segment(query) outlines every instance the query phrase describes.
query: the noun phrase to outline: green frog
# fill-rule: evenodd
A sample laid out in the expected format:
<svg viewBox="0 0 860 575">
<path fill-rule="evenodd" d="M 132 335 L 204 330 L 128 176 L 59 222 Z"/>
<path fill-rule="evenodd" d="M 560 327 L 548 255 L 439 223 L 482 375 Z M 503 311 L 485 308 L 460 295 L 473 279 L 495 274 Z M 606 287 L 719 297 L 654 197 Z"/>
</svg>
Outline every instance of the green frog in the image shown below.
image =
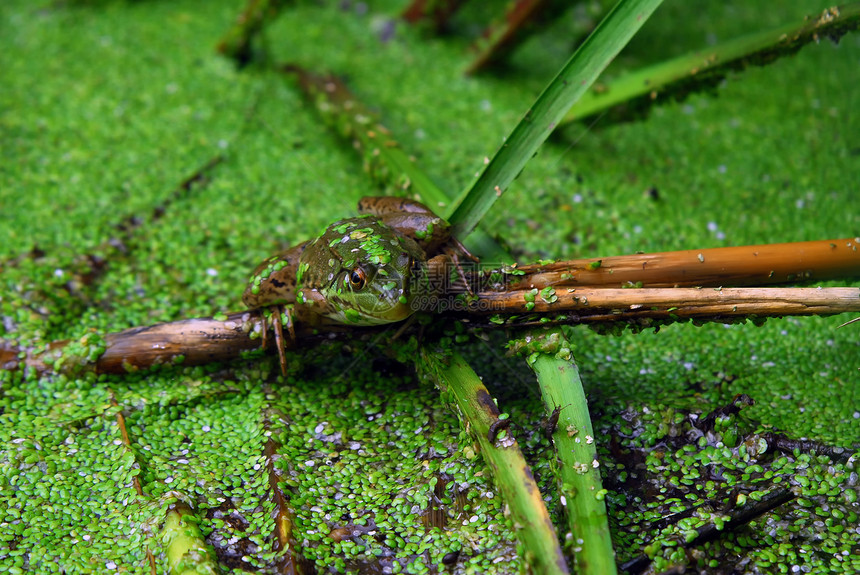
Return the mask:
<svg viewBox="0 0 860 575">
<path fill-rule="evenodd" d="M 415 298 L 434 290 L 434 277 L 444 272 L 451 257 L 436 253 L 452 240 L 447 223 L 418 201 L 392 197 L 364 197 L 358 204 L 359 216 L 334 222 L 318 238 L 301 243 L 265 260 L 254 270 L 243 296 L 243 302 L 250 308 L 270 307 L 277 312 L 272 315 L 276 341 L 283 371 L 285 367 L 284 348 L 295 342 L 294 321 L 314 326 L 331 322 L 359 326 L 377 325 L 405 320 L 416 310 Z M 289 330 L 290 340 L 284 340 L 283 325 Z M 264 324 L 264 339 L 268 330 Z"/>
</svg>

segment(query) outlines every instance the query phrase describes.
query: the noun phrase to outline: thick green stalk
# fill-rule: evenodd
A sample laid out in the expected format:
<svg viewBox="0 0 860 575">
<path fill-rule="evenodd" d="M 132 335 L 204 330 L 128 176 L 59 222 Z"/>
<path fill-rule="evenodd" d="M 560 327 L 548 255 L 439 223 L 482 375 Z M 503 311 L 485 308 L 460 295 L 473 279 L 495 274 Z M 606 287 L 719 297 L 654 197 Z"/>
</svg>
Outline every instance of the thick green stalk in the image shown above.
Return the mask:
<svg viewBox="0 0 860 575">
<path fill-rule="evenodd" d="M 495 402 L 475 372 L 457 353 L 447 356 L 422 348 L 417 364 L 421 372 L 432 379 L 440 389 L 443 398 L 447 398 L 457 407 L 466 428 L 470 430 L 492 472 L 496 484 L 509 508 L 519 538 L 525 549 L 525 558 L 532 572 L 538 574 L 563 574 L 569 571 L 561 550 L 557 535 L 531 471 L 525 461 L 515 439 L 504 429 L 507 419 L 501 418 Z"/>
<path fill-rule="evenodd" d="M 453 226 L 455 236 L 461 238 L 468 236 L 495 202 L 516 178 L 571 107 L 585 92 L 660 4 L 663 0 L 621 0 L 572 56 L 555 78 L 538 98 L 476 180 L 458 199 L 448 219 Z"/>
<path fill-rule="evenodd" d="M 600 575 L 616 573 L 615 555 L 613 550 L 599 469 L 593 430 L 582 383 L 568 343 L 559 327 L 549 330 L 534 330 L 527 335 L 528 344 L 519 351 L 530 350 L 527 361 L 536 374 L 544 402 L 550 415 L 550 424 L 554 426 L 552 437 L 558 457 L 558 468 L 556 473 L 562 504 L 565 508 L 569 532 L 567 539 L 574 557 L 575 570 L 579 575 L 589 574 Z M 557 416 L 557 423 L 552 421 Z"/>
<path fill-rule="evenodd" d="M 162 535 L 162 540 L 167 558 L 167 573 L 171 575 L 216 575 L 219 571 L 214 552 L 206 542 L 198 526 L 200 519 L 185 503 L 176 503 L 173 509 L 168 512 L 166 517 Z"/>
</svg>

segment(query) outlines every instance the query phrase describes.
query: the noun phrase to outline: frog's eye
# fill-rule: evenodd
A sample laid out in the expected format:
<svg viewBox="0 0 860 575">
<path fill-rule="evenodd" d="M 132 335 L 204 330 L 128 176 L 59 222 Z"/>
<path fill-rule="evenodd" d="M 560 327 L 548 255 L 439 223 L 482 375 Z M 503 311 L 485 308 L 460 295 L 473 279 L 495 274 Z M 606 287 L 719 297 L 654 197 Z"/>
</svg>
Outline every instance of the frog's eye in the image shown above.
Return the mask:
<svg viewBox="0 0 860 575">
<path fill-rule="evenodd" d="M 351 288 L 356 291 L 360 291 L 364 287 L 366 283 L 366 273 L 361 267 L 356 267 L 347 275 L 347 280 Z"/>
</svg>

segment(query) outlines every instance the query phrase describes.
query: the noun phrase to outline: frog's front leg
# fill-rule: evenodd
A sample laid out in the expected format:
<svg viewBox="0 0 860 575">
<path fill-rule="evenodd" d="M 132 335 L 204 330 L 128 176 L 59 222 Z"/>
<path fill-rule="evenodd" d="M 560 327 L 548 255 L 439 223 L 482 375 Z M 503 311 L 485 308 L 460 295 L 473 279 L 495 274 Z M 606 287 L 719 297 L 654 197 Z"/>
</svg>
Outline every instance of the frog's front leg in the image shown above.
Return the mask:
<svg viewBox="0 0 860 575">
<path fill-rule="evenodd" d="M 406 198 L 383 196 L 381 197 L 364 197 L 359 202 L 358 207 L 359 213 L 374 215 L 380 218 L 383 223 L 401 234 L 414 240 L 430 258 L 437 253 L 440 247 L 447 243 L 450 239 L 450 225 L 442 218 L 438 216 L 422 203 Z"/>
<path fill-rule="evenodd" d="M 272 314 L 272 321 L 275 334 L 275 344 L 277 348 L 279 357 L 279 363 L 282 375 L 286 377 L 287 373 L 286 355 L 285 351 L 288 344 L 291 348 L 296 341 L 292 309 L 292 303 L 285 305 L 276 305 L 269 308 L 269 310 Z M 289 336 L 289 340 L 285 340 L 283 330 L 284 323 L 287 327 Z M 266 327 L 264 322 L 263 328 L 265 333 Z M 263 345 L 266 346 L 265 339 Z"/>
<path fill-rule="evenodd" d="M 268 346 L 268 339 L 269 321 L 274 331 L 275 343 L 279 357 L 279 364 L 281 369 L 282 375 L 287 376 L 286 365 L 286 357 L 285 350 L 289 347 L 293 347 L 296 340 L 293 316 L 293 304 L 280 304 L 278 305 L 273 305 L 262 308 L 261 317 L 261 328 L 262 340 L 261 347 L 265 350 Z M 284 338 L 283 326 L 286 325 L 288 330 L 289 339 Z"/>
<path fill-rule="evenodd" d="M 300 260 L 308 241 L 264 260 L 253 272 L 242 298 L 245 305 L 251 308 L 264 308 L 262 331 L 262 347 L 267 348 L 268 324 L 266 315 L 270 315 L 282 373 L 286 376 L 286 362 L 285 349 L 294 345 L 295 337 L 292 306 L 295 302 Z M 283 325 L 287 326 L 289 339 L 284 338 Z"/>
</svg>

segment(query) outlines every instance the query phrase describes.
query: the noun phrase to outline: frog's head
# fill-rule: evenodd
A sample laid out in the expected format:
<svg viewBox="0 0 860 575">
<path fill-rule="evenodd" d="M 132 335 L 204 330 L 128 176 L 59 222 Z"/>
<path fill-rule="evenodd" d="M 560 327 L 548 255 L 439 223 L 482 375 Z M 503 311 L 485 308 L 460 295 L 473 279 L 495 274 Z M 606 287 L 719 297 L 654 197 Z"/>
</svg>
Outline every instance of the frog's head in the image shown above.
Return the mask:
<svg viewBox="0 0 860 575">
<path fill-rule="evenodd" d="M 424 272 L 424 253 L 414 241 L 404 236 L 372 217 L 358 217 L 337 222 L 328 227 L 325 232 L 308 246 L 302 254 L 297 274 L 300 298 L 302 293 L 317 292 L 304 300 L 319 305 L 320 295 L 326 304 L 322 314 L 341 323 L 357 325 L 373 325 L 400 321 L 410 316 L 414 310 L 412 304 L 416 284 Z"/>
</svg>

